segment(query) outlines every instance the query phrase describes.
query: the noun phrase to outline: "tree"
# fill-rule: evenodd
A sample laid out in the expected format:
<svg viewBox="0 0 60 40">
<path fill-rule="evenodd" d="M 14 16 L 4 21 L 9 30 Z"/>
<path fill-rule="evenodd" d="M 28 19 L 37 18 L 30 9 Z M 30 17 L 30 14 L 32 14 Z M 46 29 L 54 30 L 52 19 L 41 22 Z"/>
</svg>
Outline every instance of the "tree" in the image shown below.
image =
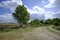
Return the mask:
<svg viewBox="0 0 60 40">
<path fill-rule="evenodd" d="M 58 18 L 54 18 L 53 20 L 53 24 L 56 26 L 60 25 L 60 19 Z"/>
<path fill-rule="evenodd" d="M 47 19 L 46 21 L 45 19 L 45 24 L 47 24 L 51 25 L 52 24 L 52 20 L 51 19 Z"/>
<path fill-rule="evenodd" d="M 30 15 L 27 10 L 27 9 L 24 5 L 20 6 L 22 5 L 18 5 L 16 8 L 15 12 L 12 14 L 13 16 L 17 21 L 20 25 L 21 28 L 23 24 L 27 24 L 27 23 L 29 20 L 29 15 Z"/>
<path fill-rule="evenodd" d="M 36 19 L 30 22 L 30 24 L 34 26 L 38 26 L 43 25 L 43 22 L 38 19 Z"/>
<path fill-rule="evenodd" d="M 44 24 L 44 21 L 42 20 L 40 20 L 40 23 Z"/>
</svg>

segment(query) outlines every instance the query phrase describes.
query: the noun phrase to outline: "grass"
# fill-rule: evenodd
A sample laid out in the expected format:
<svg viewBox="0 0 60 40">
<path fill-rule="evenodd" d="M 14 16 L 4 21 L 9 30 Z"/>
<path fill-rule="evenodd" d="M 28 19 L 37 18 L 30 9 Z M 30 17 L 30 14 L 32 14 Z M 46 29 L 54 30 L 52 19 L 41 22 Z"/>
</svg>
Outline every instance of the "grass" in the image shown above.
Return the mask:
<svg viewBox="0 0 60 40">
<path fill-rule="evenodd" d="M 53 28 L 59 31 L 60 31 L 60 26 L 53 26 L 55 27 L 51 27 Z"/>
<path fill-rule="evenodd" d="M 50 27 L 53 29 L 52 27 L 54 26 L 49 26 L 48 28 L 47 26 L 47 30 L 51 32 L 56 35 L 60 36 L 60 32 L 53 31 L 57 29 L 51 30 Z"/>
<path fill-rule="evenodd" d="M 19 27 L 19 25 L 17 24 L 0 24 L 0 32 L 4 32 L 9 31 L 13 29 L 18 29 Z"/>
<path fill-rule="evenodd" d="M 7 32 L 0 32 L 0 40 L 13 40 L 19 37 L 20 39 L 22 37 L 22 33 L 30 32 L 31 31 L 35 28 L 37 27 L 35 27 L 29 26 L 29 27 L 16 29 L 12 29 L 11 31 Z"/>
</svg>

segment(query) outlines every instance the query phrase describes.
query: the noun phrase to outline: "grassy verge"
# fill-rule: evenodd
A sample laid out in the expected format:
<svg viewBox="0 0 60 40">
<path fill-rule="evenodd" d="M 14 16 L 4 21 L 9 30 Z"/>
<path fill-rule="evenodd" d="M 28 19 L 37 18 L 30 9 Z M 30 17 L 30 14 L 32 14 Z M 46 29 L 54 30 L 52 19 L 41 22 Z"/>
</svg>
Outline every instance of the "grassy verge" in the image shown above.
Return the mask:
<svg viewBox="0 0 60 40">
<path fill-rule="evenodd" d="M 60 31 L 60 26 L 53 26 L 52 28 L 57 30 Z"/>
<path fill-rule="evenodd" d="M 56 32 L 55 29 L 52 28 L 52 26 L 47 27 L 47 30 L 53 33 L 56 35 L 60 36 L 60 32 Z M 52 28 L 52 29 L 51 29 Z M 52 30 L 53 29 L 53 30 Z"/>
<path fill-rule="evenodd" d="M 21 34 L 28 32 L 29 32 L 36 28 L 37 27 L 27 27 L 25 28 L 15 29 L 8 32 L 0 32 L 0 40 L 13 40 L 19 38 L 17 37 L 22 38 L 20 37 L 25 36 Z"/>
</svg>

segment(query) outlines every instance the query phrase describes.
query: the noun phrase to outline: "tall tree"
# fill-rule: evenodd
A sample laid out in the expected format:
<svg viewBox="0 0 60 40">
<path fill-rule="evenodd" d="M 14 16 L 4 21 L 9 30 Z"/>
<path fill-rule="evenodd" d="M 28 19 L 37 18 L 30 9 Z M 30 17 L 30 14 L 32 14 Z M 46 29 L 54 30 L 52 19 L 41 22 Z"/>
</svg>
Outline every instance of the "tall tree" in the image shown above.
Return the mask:
<svg viewBox="0 0 60 40">
<path fill-rule="evenodd" d="M 13 16 L 17 21 L 20 25 L 21 28 L 22 26 L 22 25 L 27 23 L 29 20 L 29 15 L 30 15 L 27 10 L 27 9 L 24 5 L 20 6 L 22 5 L 18 5 L 16 8 L 15 12 L 12 14 Z"/>
</svg>

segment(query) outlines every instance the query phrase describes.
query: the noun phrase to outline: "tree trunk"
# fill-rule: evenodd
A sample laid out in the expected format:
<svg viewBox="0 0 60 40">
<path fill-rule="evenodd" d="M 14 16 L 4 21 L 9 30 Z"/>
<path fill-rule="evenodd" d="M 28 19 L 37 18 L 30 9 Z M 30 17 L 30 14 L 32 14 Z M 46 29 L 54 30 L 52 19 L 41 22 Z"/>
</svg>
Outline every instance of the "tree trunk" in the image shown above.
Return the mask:
<svg viewBox="0 0 60 40">
<path fill-rule="evenodd" d="M 20 27 L 23 27 L 23 23 L 22 24 L 21 22 Z"/>
<path fill-rule="evenodd" d="M 22 27 L 22 24 L 20 24 L 20 27 Z"/>
</svg>

